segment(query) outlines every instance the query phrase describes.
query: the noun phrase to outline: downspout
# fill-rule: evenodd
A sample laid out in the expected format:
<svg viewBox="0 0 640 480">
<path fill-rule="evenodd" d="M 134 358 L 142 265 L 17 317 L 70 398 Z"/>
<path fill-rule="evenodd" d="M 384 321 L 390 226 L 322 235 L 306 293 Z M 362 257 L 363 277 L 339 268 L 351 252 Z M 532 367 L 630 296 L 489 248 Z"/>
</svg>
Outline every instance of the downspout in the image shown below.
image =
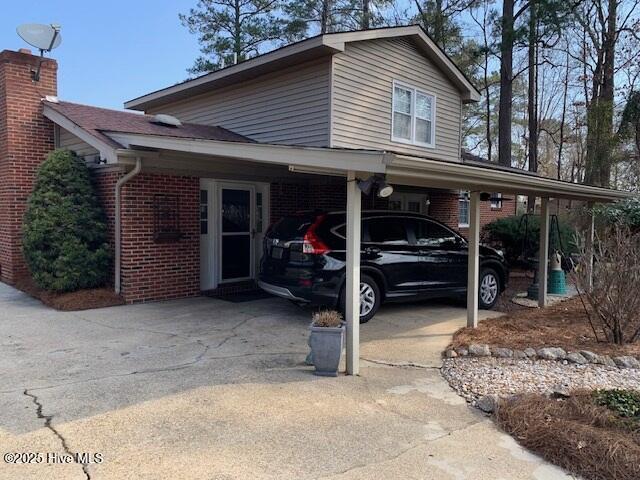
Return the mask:
<svg viewBox="0 0 640 480">
<path fill-rule="evenodd" d="M 117 181 L 115 189 L 115 271 L 115 278 L 114 283 L 115 289 L 115 293 L 119 294 L 121 291 L 121 213 L 121 192 L 122 186 L 128 182 L 140 173 L 142 168 L 142 161 L 141 157 L 136 157 L 136 163 L 133 169 Z"/>
</svg>

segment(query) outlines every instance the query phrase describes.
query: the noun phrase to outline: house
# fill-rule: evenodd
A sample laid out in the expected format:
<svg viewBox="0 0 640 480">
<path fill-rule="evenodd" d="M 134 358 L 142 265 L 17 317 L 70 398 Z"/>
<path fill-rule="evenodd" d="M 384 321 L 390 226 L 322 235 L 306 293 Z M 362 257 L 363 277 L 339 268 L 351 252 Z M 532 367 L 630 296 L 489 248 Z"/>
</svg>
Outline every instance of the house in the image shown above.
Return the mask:
<svg viewBox="0 0 640 480">
<path fill-rule="evenodd" d="M 463 104 L 478 100 L 477 90 L 417 26 L 317 36 L 207 75 L 126 102 L 125 107 L 148 115 L 104 109 L 53 100 L 56 94 L 55 61 L 45 60 L 40 88 L 34 90 L 27 67 L 21 80 L 5 81 L 7 111 L 29 109 L 36 130 L 23 129 L 24 137 L 12 140 L 12 124 L 9 118 L 9 149 L 17 151 L 29 144 L 29 176 L 51 147 L 69 148 L 91 164 L 100 195 L 109 217 L 111 235 L 115 246 L 115 187 L 122 177 L 131 153 L 123 151 L 132 141 L 122 135 L 135 135 L 337 149 L 388 151 L 461 163 L 461 119 Z M 261 237 L 270 222 L 295 211 L 305 209 L 345 209 L 346 189 L 341 178 L 292 172 L 284 168 L 243 169 L 228 160 L 220 160 L 217 169 L 200 169 L 198 157 L 166 152 L 154 154 L 145 151 L 144 172 L 123 188 L 122 205 L 121 277 L 122 293 L 128 302 L 152 300 L 252 287 L 261 253 Z M 364 207 L 416 211 L 431 215 L 466 235 L 468 228 L 469 196 L 465 191 L 397 186 L 390 199 L 377 199 L 374 194 L 363 199 Z M 11 220 L 12 232 L 1 258 L 2 278 L 9 281 L 25 270 L 19 250 L 19 215 Z M 180 239 L 158 238 L 157 219 L 160 208 L 175 209 Z M 496 199 L 482 203 L 482 223 L 515 213 L 515 202 Z M 218 227 L 227 209 L 241 210 L 248 216 L 245 231 L 231 234 Z M 9 71 L 37 61 L 25 51 L 2 53 L 3 69 L 9 79 Z M 155 114 L 171 114 L 183 123 L 177 127 L 153 122 Z M 31 184 L 25 179 L 20 201 L 27 196 Z M 53 98 L 40 102 L 45 94 Z"/>
<path fill-rule="evenodd" d="M 347 214 L 345 287 L 347 332 L 347 372 L 358 373 L 360 208 L 384 208 L 425 212 L 468 234 L 468 325 L 477 326 L 480 227 L 484 221 L 515 212 L 515 203 L 500 199 L 500 194 L 541 197 L 540 282 L 546 284 L 550 198 L 604 203 L 629 196 L 623 192 L 554 180 L 461 157 L 461 122 L 463 105 L 479 100 L 479 93 L 452 62 L 418 26 L 411 26 L 321 35 L 126 102 L 127 113 L 60 101 L 57 95 L 57 62 L 32 55 L 29 51 L 0 52 L 0 279 L 11 284 L 28 273 L 21 252 L 21 223 L 36 170 L 49 151 L 57 147 L 70 149 L 86 160 L 108 218 L 110 237 L 114 252 L 114 287 L 128 303 L 254 288 L 262 238 L 269 223 L 286 214 L 305 209 L 345 209 Z M 356 180 L 383 175 L 395 188 L 395 195 L 386 200 L 360 194 Z M 40 81 L 32 81 L 32 71 L 40 65 Z M 546 305 L 546 289 L 540 289 L 539 305 Z"/>
</svg>

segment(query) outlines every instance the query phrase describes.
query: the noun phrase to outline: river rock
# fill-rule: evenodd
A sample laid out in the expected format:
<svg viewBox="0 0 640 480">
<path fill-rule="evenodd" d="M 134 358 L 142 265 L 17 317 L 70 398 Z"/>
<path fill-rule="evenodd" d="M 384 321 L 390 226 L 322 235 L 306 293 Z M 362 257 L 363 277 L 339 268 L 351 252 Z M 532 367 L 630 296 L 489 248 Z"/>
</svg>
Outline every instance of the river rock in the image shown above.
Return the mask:
<svg viewBox="0 0 640 480">
<path fill-rule="evenodd" d="M 469 353 L 470 355 L 482 357 L 491 355 L 491 352 L 489 346 L 485 344 L 471 344 L 469 347 Z"/>
<path fill-rule="evenodd" d="M 566 359 L 568 361 L 572 363 L 583 365 L 589 363 L 587 359 L 584 356 L 577 352 L 572 352 L 567 354 Z"/>
<path fill-rule="evenodd" d="M 596 363 L 597 358 L 598 360 L 598 356 L 596 353 L 586 350 L 581 350 L 579 353 L 590 363 Z"/>
<path fill-rule="evenodd" d="M 493 348 L 492 353 L 494 357 L 503 358 L 512 358 L 513 356 L 513 352 L 511 349 L 505 348 Z"/>
<path fill-rule="evenodd" d="M 635 358 L 631 356 L 619 356 L 613 358 L 614 363 L 620 368 L 632 368 L 636 369 L 640 368 L 640 362 Z"/>
<path fill-rule="evenodd" d="M 541 358 L 547 360 L 562 360 L 566 358 L 566 352 L 562 348 L 552 347 L 546 347 L 538 350 L 537 355 Z"/>
<path fill-rule="evenodd" d="M 493 395 L 485 395 L 481 397 L 481 398 L 477 400 L 476 405 L 479 409 L 486 413 L 493 413 L 497 408 L 499 402 L 499 398 L 497 395 Z"/>
</svg>

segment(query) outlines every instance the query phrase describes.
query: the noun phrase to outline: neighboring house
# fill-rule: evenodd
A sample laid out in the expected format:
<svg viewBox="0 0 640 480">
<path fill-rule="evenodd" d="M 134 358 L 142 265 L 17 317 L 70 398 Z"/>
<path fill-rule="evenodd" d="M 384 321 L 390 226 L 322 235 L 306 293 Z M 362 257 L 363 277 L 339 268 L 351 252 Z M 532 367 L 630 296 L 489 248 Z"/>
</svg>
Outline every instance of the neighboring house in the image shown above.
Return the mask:
<svg viewBox="0 0 640 480">
<path fill-rule="evenodd" d="M 0 256 L 1 278 L 11 284 L 26 271 L 20 250 L 20 225 L 26 199 L 32 186 L 34 170 L 53 147 L 69 148 L 91 164 L 99 195 L 106 210 L 116 257 L 115 282 L 128 302 L 196 295 L 203 290 L 217 292 L 253 287 L 262 250 L 261 239 L 269 223 L 295 211 L 309 209 L 344 210 L 346 199 L 345 179 L 332 172 L 332 166 L 350 164 L 355 171 L 383 172 L 387 157 L 477 163 L 479 159 L 460 154 L 463 104 L 478 101 L 479 93 L 450 60 L 419 27 L 413 26 L 321 35 L 174 86 L 126 102 L 124 107 L 147 114 L 111 110 L 57 101 L 56 61 L 44 60 L 39 84 L 31 82 L 30 70 L 39 60 L 28 52 L 0 52 L 0 202 Z M 363 197 L 363 207 L 424 212 L 467 234 L 469 198 L 465 191 L 398 185 L 390 198 Z M 482 223 L 515 214 L 515 196 L 496 193 L 480 206 Z M 320 168 L 306 166 L 310 157 L 327 158 Z M 183 123 L 177 127 L 156 114 L 171 114 Z M 123 183 L 120 200 L 115 192 Z"/>
</svg>

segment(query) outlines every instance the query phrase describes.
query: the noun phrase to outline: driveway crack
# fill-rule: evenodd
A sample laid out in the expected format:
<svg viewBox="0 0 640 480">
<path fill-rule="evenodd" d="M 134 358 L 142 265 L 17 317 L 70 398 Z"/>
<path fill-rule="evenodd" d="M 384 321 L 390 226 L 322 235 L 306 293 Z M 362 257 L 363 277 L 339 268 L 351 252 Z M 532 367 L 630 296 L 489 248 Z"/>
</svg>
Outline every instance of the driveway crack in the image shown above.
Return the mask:
<svg viewBox="0 0 640 480">
<path fill-rule="evenodd" d="M 370 359 L 362 357 L 361 356 L 361 360 L 371 363 L 393 367 L 402 368 L 408 368 L 429 369 L 440 370 L 442 367 L 422 364 L 406 361 L 401 361 L 395 362 L 376 359 Z"/>
<path fill-rule="evenodd" d="M 44 420 L 44 426 L 52 432 L 59 440 L 64 451 L 75 459 L 79 457 L 77 454 L 71 451 L 65 438 L 52 424 L 53 415 L 45 415 L 43 412 L 43 405 L 37 396 L 29 392 L 26 388 L 23 393 L 25 396 L 30 397 L 37 408 L 36 411 L 37 418 Z M 91 476 L 88 470 L 88 465 L 85 463 L 80 463 L 81 467 L 85 476 L 86 480 L 91 480 Z"/>
</svg>

